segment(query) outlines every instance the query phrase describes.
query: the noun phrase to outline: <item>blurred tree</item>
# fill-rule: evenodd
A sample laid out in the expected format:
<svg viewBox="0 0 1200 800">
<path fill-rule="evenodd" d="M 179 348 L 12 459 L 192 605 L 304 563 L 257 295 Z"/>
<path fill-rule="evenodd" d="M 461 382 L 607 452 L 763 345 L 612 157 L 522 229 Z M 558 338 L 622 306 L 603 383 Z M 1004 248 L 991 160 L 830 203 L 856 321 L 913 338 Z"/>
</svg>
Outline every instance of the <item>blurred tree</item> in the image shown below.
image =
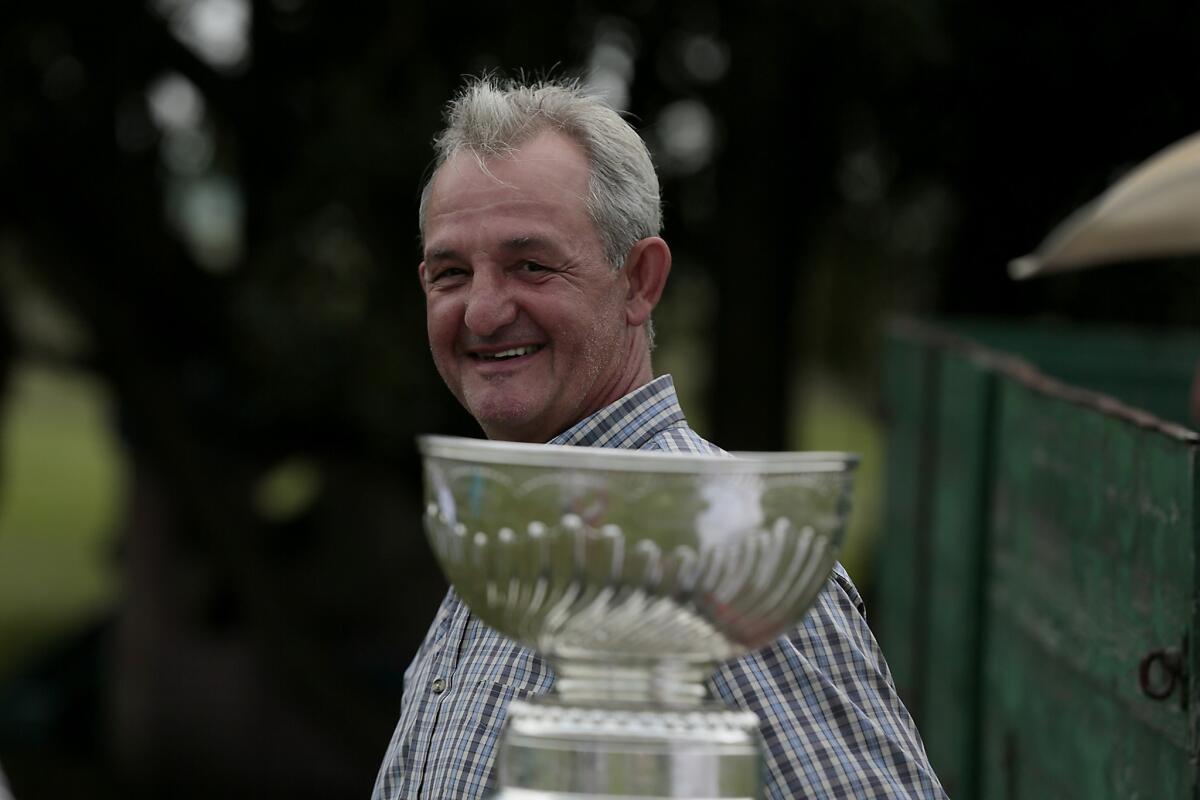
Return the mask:
<svg viewBox="0 0 1200 800">
<path fill-rule="evenodd" d="M 127 584 L 117 625 L 110 735 L 131 786 L 178 796 L 348 796 L 367 793 L 397 715 L 401 670 L 424 632 L 444 588 L 421 534 L 414 434 L 474 430 L 445 393 L 426 353 L 422 298 L 416 288 L 416 199 L 438 113 L 465 71 L 525 62 L 531 52 L 545 65 L 571 60 L 570 10 L 550 4 L 514 14 L 497 6 L 408 8 L 384 3 L 360 5 L 352 15 L 328 3 L 163 2 L 112 7 L 64 2 L 5 7 L 0 18 L 4 121 L 0 135 L 0 230 L 20 262 L 87 330 L 87 347 L 70 358 L 101 375 L 115 393 L 133 470 L 125 543 Z M 64 778 L 24 773 L 19 758 L 8 765 L 17 792 L 35 796 Z M 205 23 L 227 35 L 203 40 Z"/>
</svg>

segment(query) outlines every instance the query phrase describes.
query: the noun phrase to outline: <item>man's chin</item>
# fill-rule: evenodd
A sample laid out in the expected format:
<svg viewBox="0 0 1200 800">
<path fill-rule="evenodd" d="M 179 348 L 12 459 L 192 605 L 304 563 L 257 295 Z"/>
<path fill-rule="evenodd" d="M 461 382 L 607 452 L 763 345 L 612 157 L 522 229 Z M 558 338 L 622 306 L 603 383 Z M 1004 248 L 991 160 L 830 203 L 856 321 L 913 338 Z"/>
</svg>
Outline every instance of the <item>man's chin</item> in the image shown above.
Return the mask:
<svg viewBox="0 0 1200 800">
<path fill-rule="evenodd" d="M 543 436 L 541 429 L 547 421 L 542 409 L 533 403 L 516 398 L 491 398 L 474 402 L 468 397 L 467 410 L 483 429 L 489 439 L 511 441 L 544 442 L 554 434 Z"/>
</svg>

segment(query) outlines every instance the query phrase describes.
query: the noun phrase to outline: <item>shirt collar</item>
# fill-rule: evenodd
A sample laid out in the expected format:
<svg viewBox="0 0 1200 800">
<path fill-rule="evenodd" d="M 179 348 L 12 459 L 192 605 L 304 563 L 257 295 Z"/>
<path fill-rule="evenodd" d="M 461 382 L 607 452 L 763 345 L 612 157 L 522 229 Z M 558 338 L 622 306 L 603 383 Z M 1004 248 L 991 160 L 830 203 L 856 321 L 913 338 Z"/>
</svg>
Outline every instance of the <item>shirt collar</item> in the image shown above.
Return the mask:
<svg viewBox="0 0 1200 800">
<path fill-rule="evenodd" d="M 672 377 L 668 374 L 655 379 L 575 424 L 551 440 L 548 444 L 637 449 L 641 449 L 657 434 L 666 428 L 684 421 L 684 416 L 675 391 Z"/>
</svg>

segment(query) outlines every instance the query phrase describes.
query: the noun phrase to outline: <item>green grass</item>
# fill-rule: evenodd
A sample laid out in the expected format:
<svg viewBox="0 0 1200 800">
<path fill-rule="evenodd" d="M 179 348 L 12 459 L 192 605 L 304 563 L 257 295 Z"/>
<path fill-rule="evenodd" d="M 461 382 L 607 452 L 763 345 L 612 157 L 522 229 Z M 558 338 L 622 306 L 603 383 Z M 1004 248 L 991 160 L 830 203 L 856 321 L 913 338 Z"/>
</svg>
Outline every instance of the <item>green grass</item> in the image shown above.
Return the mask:
<svg viewBox="0 0 1200 800">
<path fill-rule="evenodd" d="M 108 402 L 98 383 L 87 375 L 20 363 L 15 371 L 5 404 L 0 439 L 0 678 L 17 668 L 46 643 L 109 607 L 117 594 L 116 572 L 112 549 L 124 482 L 124 467 L 108 413 Z"/>
<path fill-rule="evenodd" d="M 874 546 L 882 515 L 885 435 L 882 424 L 864 403 L 839 384 L 829 379 L 819 378 L 803 382 L 794 396 L 799 398 L 791 425 L 795 449 L 848 451 L 858 453 L 862 458 L 855 481 L 853 505 L 845 542 L 840 560 L 856 583 L 866 586 L 871 579 Z"/>
</svg>

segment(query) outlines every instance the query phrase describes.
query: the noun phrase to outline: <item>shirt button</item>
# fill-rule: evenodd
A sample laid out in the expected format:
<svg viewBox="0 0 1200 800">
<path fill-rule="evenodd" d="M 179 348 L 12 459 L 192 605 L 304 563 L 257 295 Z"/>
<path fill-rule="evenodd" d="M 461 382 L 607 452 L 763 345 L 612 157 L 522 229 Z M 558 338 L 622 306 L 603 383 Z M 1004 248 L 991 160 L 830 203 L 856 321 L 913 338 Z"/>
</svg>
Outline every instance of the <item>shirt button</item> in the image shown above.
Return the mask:
<svg viewBox="0 0 1200 800">
<path fill-rule="evenodd" d="M 446 682 L 443 678 L 437 677 L 431 683 L 431 689 L 434 694 L 442 694 L 446 688 Z"/>
</svg>

